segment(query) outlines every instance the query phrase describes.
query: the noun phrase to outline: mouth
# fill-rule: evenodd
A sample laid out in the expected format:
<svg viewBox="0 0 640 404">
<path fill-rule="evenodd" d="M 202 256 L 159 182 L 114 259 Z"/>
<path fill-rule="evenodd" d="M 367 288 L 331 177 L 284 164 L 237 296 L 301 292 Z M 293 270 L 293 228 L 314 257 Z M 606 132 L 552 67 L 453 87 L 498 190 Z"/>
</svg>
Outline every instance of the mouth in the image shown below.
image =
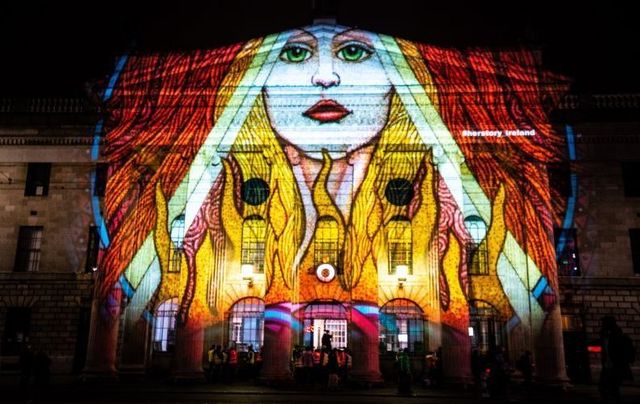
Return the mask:
<svg viewBox="0 0 640 404">
<path fill-rule="evenodd" d="M 338 122 L 353 111 L 350 111 L 340 104 L 333 100 L 323 100 L 325 99 L 319 101 L 303 113 L 303 115 L 321 123 L 325 123 Z"/>
</svg>

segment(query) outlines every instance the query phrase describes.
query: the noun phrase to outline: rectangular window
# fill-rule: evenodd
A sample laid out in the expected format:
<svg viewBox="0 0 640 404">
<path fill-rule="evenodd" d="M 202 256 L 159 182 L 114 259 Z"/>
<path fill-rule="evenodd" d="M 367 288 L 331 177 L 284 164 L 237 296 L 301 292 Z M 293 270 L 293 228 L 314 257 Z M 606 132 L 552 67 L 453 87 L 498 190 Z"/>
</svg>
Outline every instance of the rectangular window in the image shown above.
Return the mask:
<svg viewBox="0 0 640 404">
<path fill-rule="evenodd" d="M 95 271 L 97 268 L 99 248 L 99 237 L 98 226 L 92 225 L 89 229 L 86 257 L 85 272 L 89 273 Z"/>
<path fill-rule="evenodd" d="M 94 190 L 94 196 L 101 197 L 105 195 L 106 184 L 107 180 L 107 171 L 108 165 L 104 163 L 100 163 L 96 165 L 95 177 Z"/>
<path fill-rule="evenodd" d="M 391 220 L 388 225 L 387 229 L 389 264 L 388 272 L 390 276 L 396 274 L 398 267 L 406 267 L 406 274 L 411 275 L 412 273 L 412 234 L 410 220 L 400 219 L 397 220 Z"/>
<path fill-rule="evenodd" d="M 471 241 L 466 244 L 468 266 L 468 270 L 470 275 L 489 275 L 488 259 L 487 242 L 481 242 L 479 245 L 472 241 Z"/>
<path fill-rule="evenodd" d="M 51 163 L 29 163 L 28 165 L 25 192 L 24 196 L 44 196 L 48 195 L 51 167 Z"/>
<path fill-rule="evenodd" d="M 640 275 L 640 229 L 636 228 L 632 229 L 629 229 L 630 242 L 631 246 L 632 260 L 634 274 Z"/>
<path fill-rule="evenodd" d="M 577 234 L 575 228 L 558 228 L 554 230 L 555 238 L 555 242 L 556 256 L 559 276 L 581 276 L 581 271 L 579 263 L 579 256 L 577 244 Z"/>
<path fill-rule="evenodd" d="M 624 197 L 640 197 L 640 176 L 637 174 L 640 169 L 640 162 L 622 162 L 622 171 L 624 190 Z"/>
<path fill-rule="evenodd" d="M 16 272 L 21 272 L 38 271 L 40 262 L 43 226 L 21 226 L 19 232 L 18 244 L 17 249 L 14 270 Z"/>
<path fill-rule="evenodd" d="M 4 330 L 2 341 L 2 355 L 18 355 L 23 344 L 28 341 L 29 337 L 31 318 L 31 309 L 23 307 L 8 307 L 6 314 Z"/>
</svg>

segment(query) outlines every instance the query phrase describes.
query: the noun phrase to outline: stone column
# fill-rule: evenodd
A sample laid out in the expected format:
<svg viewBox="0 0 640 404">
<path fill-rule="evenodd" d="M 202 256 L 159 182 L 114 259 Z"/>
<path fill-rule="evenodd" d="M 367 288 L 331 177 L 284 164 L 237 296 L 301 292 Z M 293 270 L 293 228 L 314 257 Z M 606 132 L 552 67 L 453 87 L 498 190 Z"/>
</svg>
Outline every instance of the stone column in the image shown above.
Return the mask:
<svg viewBox="0 0 640 404">
<path fill-rule="evenodd" d="M 197 317 L 195 319 L 191 318 L 187 318 L 186 322 L 177 326 L 176 331 L 175 357 L 175 365 L 173 374 L 174 380 L 198 380 L 204 378 L 203 364 L 204 346 L 204 327 Z"/>
<path fill-rule="evenodd" d="M 442 327 L 442 350 L 441 355 L 443 375 L 447 382 L 458 385 L 463 385 L 470 384 L 472 380 L 470 364 L 471 355 L 470 342 L 467 330 L 463 330 L 458 328 L 443 324 Z"/>
<path fill-rule="evenodd" d="M 560 305 L 556 303 L 555 307 L 549 312 L 544 322 L 540 333 L 535 339 L 535 348 L 536 379 L 543 383 L 550 384 L 565 384 L 569 382 L 566 372 L 562 332 Z"/>
<path fill-rule="evenodd" d="M 352 360 L 353 366 L 351 374 L 352 379 L 359 382 L 371 384 L 377 384 L 384 381 L 380 372 L 379 359 L 379 309 L 377 304 L 368 302 L 353 302 L 350 310 L 351 316 L 351 330 L 350 347 L 352 351 Z"/>
<path fill-rule="evenodd" d="M 149 325 L 148 321 L 137 314 L 139 313 L 130 306 L 125 309 L 124 320 L 123 340 L 121 350 L 121 354 L 119 370 L 121 376 L 127 375 L 130 376 L 142 376 L 146 371 L 146 365 L 148 349 L 147 341 L 149 340 Z"/>
<path fill-rule="evenodd" d="M 106 298 L 102 299 L 97 295 L 100 288 L 100 281 L 96 282 L 94 298 L 92 303 L 91 322 L 87 352 L 87 356 L 83 373 L 83 379 L 91 379 L 114 378 L 117 376 L 116 364 L 116 358 L 122 295 L 122 290 L 117 283 Z"/>
<path fill-rule="evenodd" d="M 292 346 L 292 316 L 290 303 L 283 302 L 281 303 L 269 304 L 265 306 L 264 331 L 264 345 L 262 349 L 262 353 L 263 363 L 260 378 L 272 383 L 287 383 L 292 380 L 292 376 L 289 365 Z"/>
</svg>

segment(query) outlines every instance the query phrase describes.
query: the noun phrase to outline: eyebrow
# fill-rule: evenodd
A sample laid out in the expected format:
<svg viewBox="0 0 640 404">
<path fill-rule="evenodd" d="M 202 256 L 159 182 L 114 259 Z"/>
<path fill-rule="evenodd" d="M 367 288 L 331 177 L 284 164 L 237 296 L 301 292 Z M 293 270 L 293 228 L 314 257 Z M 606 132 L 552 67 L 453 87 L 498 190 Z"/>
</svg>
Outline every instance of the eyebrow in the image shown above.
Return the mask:
<svg viewBox="0 0 640 404">
<path fill-rule="evenodd" d="M 373 44 L 367 34 L 364 32 L 353 29 L 349 29 L 336 35 L 333 39 L 333 44 L 339 44 L 346 41 L 355 40 L 363 43 L 373 48 Z"/>
<path fill-rule="evenodd" d="M 295 42 L 316 43 L 317 43 L 317 41 L 316 37 L 307 31 L 303 30 L 298 30 L 297 32 L 293 34 L 288 38 L 287 43 Z"/>
</svg>

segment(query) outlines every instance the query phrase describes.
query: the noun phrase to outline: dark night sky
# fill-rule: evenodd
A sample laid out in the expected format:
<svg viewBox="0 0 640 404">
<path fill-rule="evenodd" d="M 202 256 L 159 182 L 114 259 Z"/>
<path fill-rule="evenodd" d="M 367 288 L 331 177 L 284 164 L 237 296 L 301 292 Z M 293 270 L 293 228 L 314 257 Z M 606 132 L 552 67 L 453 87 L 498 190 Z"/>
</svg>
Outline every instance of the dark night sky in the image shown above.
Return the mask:
<svg viewBox="0 0 640 404">
<path fill-rule="evenodd" d="M 309 24 L 312 18 L 311 0 L 259 1 L 228 0 L 197 5 L 184 1 L 168 6 L 156 1 L 124 5 L 118 2 L 94 1 L 72 4 L 56 1 L 47 5 L 26 1 L 15 4 L 4 2 L 0 5 L 0 51 L 1 58 L 0 96 L 61 96 L 83 94 L 84 83 L 102 79 L 110 74 L 116 57 L 134 43 L 137 51 L 160 51 L 215 47 Z M 637 13 L 628 6 L 609 1 L 572 7 L 562 5 L 562 0 L 542 0 L 528 3 L 515 1 L 494 3 L 490 5 L 449 0 L 440 2 L 393 0 L 383 6 L 373 1 L 356 0 L 337 2 L 338 23 L 437 45 L 460 47 L 486 46 L 493 47 L 525 46 L 542 49 L 544 62 L 548 69 L 574 77 L 575 92 L 640 92 L 640 24 L 636 21 Z"/>
</svg>

